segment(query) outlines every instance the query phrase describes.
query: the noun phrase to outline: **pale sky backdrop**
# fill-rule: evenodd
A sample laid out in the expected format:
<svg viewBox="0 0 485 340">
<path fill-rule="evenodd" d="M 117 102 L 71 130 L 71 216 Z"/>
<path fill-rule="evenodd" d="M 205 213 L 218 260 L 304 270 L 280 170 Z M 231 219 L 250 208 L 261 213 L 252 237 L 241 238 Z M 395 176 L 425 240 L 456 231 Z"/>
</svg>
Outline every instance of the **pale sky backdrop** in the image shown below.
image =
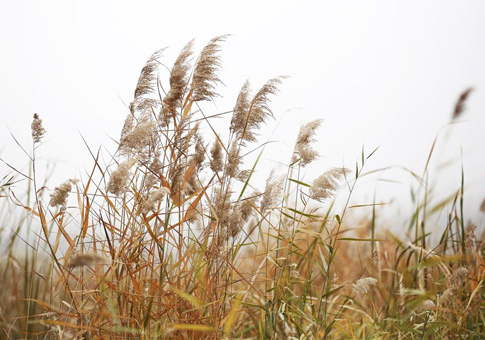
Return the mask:
<svg viewBox="0 0 485 340">
<path fill-rule="evenodd" d="M 363 144 L 368 152 L 381 146 L 367 164 L 368 170 L 388 166 L 401 165 L 421 174 L 434 138 L 440 133 L 432 165 L 435 170 L 442 164 L 449 164 L 432 173 L 435 187 L 441 197 L 459 188 L 462 152 L 467 186 L 467 210 L 478 224 L 485 221 L 478 208 L 485 195 L 485 1 L 421 1 L 284 1 L 1 1 L 0 8 L 0 158 L 24 170 L 28 161 L 10 136 L 9 129 L 26 149 L 31 149 L 30 127 L 33 113 L 39 113 L 48 132 L 38 155 L 41 161 L 57 164 L 48 186 L 52 188 L 68 178 L 77 177 L 93 164 L 81 138 L 81 133 L 95 151 L 100 145 L 113 152 L 123 124 L 141 68 L 152 53 L 162 47 L 169 47 L 162 61 L 169 67 L 185 43 L 195 37 L 198 50 L 213 37 L 223 34 L 233 34 L 223 46 L 223 69 L 219 76 L 225 85 L 218 88 L 222 98 L 205 106 L 206 110 L 215 113 L 232 109 L 239 90 L 246 79 L 250 80 L 255 90 L 268 79 L 280 75 L 288 75 L 272 105 L 276 120 L 269 124 L 262 139 L 281 141 L 267 146 L 262 167 L 269 168 L 288 161 L 300 124 L 318 118 L 325 119 L 318 136 L 319 161 L 308 169 L 308 181 L 330 167 L 344 165 L 354 168 Z M 406 172 L 396 168 L 380 174 L 381 181 L 363 179 L 355 203 L 370 203 L 376 189 L 378 202 L 398 196 L 393 209 L 397 216 L 410 217 L 408 206 L 412 180 Z M 467 103 L 467 110 L 455 125 L 447 127 L 456 101 L 462 91 L 471 86 L 475 88 Z M 0 178 L 9 171 L 3 162 L 0 166 Z"/>
</svg>

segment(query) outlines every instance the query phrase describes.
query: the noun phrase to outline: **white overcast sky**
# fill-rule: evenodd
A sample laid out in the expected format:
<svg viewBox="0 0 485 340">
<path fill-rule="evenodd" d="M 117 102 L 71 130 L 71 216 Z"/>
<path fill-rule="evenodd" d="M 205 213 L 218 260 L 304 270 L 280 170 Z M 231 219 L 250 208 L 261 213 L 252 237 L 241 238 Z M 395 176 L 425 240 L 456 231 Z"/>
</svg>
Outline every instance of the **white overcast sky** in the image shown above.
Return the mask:
<svg viewBox="0 0 485 340">
<path fill-rule="evenodd" d="M 34 111 L 39 113 L 48 132 L 45 143 L 39 150 L 39 158 L 58 163 L 49 186 L 55 186 L 69 177 L 79 177 L 79 172 L 93 164 L 79 134 L 84 136 L 93 150 L 102 145 L 112 152 L 116 148 L 110 138 L 118 138 L 140 70 L 151 53 L 162 47 L 169 47 L 163 60 L 169 67 L 185 43 L 195 37 L 198 49 L 216 35 L 233 34 L 223 46 L 222 99 L 205 107 L 215 113 L 232 109 L 239 89 L 247 78 L 256 89 L 273 76 L 289 75 L 272 105 L 276 118 L 263 133 L 275 132 L 270 139 L 280 141 L 267 148 L 265 163 L 270 166 L 287 160 L 300 124 L 319 117 L 325 120 L 319 132 L 320 161 L 308 170 L 318 174 L 329 167 L 345 165 L 353 168 L 364 144 L 368 152 L 380 145 L 379 151 L 370 159 L 368 170 L 394 165 L 401 165 L 421 173 L 434 138 L 441 130 L 433 166 L 454 161 L 434 177 L 437 190 L 448 194 L 460 185 L 460 155 L 462 151 L 471 213 L 475 213 L 485 194 L 485 22 L 485 1 L 362 1 L 3 1 L 0 6 L 0 156 L 13 165 L 24 166 L 28 162 L 10 136 L 9 129 L 24 147 L 30 148 L 30 125 Z M 383 196 L 400 193 L 408 197 L 410 178 L 404 171 L 392 170 L 382 174 L 380 178 L 394 180 L 401 183 L 375 182 L 361 193 L 361 200 L 372 199 L 375 187 L 381 188 Z M 446 128 L 458 95 L 469 86 L 475 87 L 459 124 Z M 1 177 L 7 172 L 6 166 L 0 163 Z"/>
</svg>

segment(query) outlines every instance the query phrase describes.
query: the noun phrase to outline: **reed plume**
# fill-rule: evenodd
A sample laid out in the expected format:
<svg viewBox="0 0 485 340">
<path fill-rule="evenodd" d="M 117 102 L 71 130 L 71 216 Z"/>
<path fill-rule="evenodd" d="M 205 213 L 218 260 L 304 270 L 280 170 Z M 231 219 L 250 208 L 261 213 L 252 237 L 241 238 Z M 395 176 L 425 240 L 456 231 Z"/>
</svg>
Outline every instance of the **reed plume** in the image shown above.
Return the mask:
<svg viewBox="0 0 485 340">
<path fill-rule="evenodd" d="M 148 147 L 151 140 L 155 135 L 155 123 L 149 120 L 140 122 L 137 126 L 127 133 L 122 133 L 122 138 L 120 142 L 119 147 L 122 153 L 128 155 L 140 155 L 146 147 Z M 124 130 L 129 127 L 129 124 L 124 126 Z"/>
<path fill-rule="evenodd" d="M 213 144 L 213 146 L 211 149 L 210 169 L 215 173 L 222 171 L 223 167 L 223 161 L 222 156 L 223 158 L 222 151 L 222 147 L 218 139 L 216 139 Z"/>
<path fill-rule="evenodd" d="M 160 203 L 165 196 L 170 194 L 170 190 L 167 188 L 164 187 L 157 189 L 150 193 L 147 199 L 142 201 L 141 206 L 141 211 L 146 214 L 147 213 L 151 211 L 155 211 L 157 206 L 159 202 Z"/>
<path fill-rule="evenodd" d="M 278 203 L 281 198 L 282 190 L 283 192 L 284 178 L 281 176 L 277 176 L 274 169 L 273 169 L 267 179 L 265 188 L 264 192 L 262 196 L 261 205 L 261 211 L 264 211 L 273 207 Z"/>
<path fill-rule="evenodd" d="M 191 67 L 190 63 L 190 59 L 193 53 L 193 40 L 190 40 L 181 51 L 175 62 L 171 72 L 169 81 L 170 85 L 170 89 L 169 91 L 163 100 L 165 115 L 169 114 L 174 115 L 176 114 L 176 109 L 182 105 L 182 101 L 184 97 L 185 91 L 188 85 L 188 74 Z"/>
<path fill-rule="evenodd" d="M 197 170 L 199 170 L 203 168 L 205 159 L 206 159 L 203 137 L 199 134 L 196 135 L 196 140 L 194 154 L 194 162 L 197 166 Z"/>
<path fill-rule="evenodd" d="M 313 161 L 318 157 L 318 152 L 311 147 L 311 143 L 316 142 L 316 131 L 321 124 L 323 120 L 319 119 L 305 124 L 300 128 L 296 143 L 294 152 L 292 162 L 297 162 L 299 159 L 299 164 L 304 167 Z"/>
<path fill-rule="evenodd" d="M 237 138 L 240 138 L 245 126 L 246 119 L 249 112 L 250 102 L 250 88 L 249 81 L 246 81 L 240 91 L 237 99 L 236 104 L 233 110 L 233 113 L 231 121 L 230 130 L 231 132 L 235 133 Z"/>
<path fill-rule="evenodd" d="M 239 173 L 239 167 L 241 160 L 239 154 L 239 146 L 237 142 L 237 140 L 235 140 L 231 145 L 231 146 L 228 153 L 227 159 L 226 172 L 229 177 L 233 178 L 237 178 L 237 177 Z"/>
<path fill-rule="evenodd" d="M 50 200 L 50 206 L 55 207 L 59 206 L 64 207 L 65 207 L 69 193 L 70 192 L 72 188 L 71 183 L 69 180 L 64 182 L 60 185 L 54 189 L 54 192 L 50 194 L 51 199 Z"/>
<path fill-rule="evenodd" d="M 473 87 L 469 87 L 471 88 L 466 89 L 460 96 L 455 106 L 452 116 L 452 120 L 454 120 L 458 118 L 464 112 L 465 108 L 466 101 L 467 101 L 469 96 L 473 90 Z"/>
<path fill-rule="evenodd" d="M 46 132 L 46 131 L 43 126 L 42 121 L 37 113 L 36 112 L 33 116 L 33 120 L 31 126 L 32 134 L 32 138 L 34 143 L 40 143 Z"/>
<path fill-rule="evenodd" d="M 96 253 L 81 253 L 83 254 L 78 254 L 74 256 L 72 260 L 67 264 L 67 267 L 73 268 L 93 265 L 100 264 L 110 264 L 110 260 L 107 258 Z"/>
<path fill-rule="evenodd" d="M 154 82 L 157 78 L 157 74 L 160 63 L 159 59 L 161 58 L 165 49 L 164 48 L 158 50 L 152 54 L 141 71 L 134 93 L 134 103 L 140 101 L 141 97 L 155 92 L 154 86 Z"/>
<path fill-rule="evenodd" d="M 350 173 L 349 169 L 339 167 L 335 167 L 327 171 L 314 180 L 310 188 L 310 197 L 318 201 L 321 201 L 332 197 L 339 188 L 340 187 L 339 183 L 346 175 Z"/>
<path fill-rule="evenodd" d="M 427 311 L 431 310 L 436 307 L 436 306 L 433 300 L 428 299 L 424 301 L 418 306 L 417 311 Z"/>
<path fill-rule="evenodd" d="M 249 102 L 250 89 L 248 81 L 244 84 L 239 94 L 233 113 L 230 129 L 235 133 L 236 137 L 243 146 L 245 142 L 252 142 L 256 141 L 257 131 L 268 118 L 273 117 L 273 114 L 270 108 L 270 96 L 279 93 L 278 85 L 280 85 L 285 77 L 281 76 L 268 80 L 254 96 Z"/>
<path fill-rule="evenodd" d="M 130 103 L 130 111 L 135 117 L 137 113 L 144 120 L 150 119 L 154 111 L 160 104 L 159 100 L 147 97 L 151 94 L 155 93 L 156 85 L 156 81 L 158 77 L 158 68 L 160 64 L 159 60 L 162 56 L 165 49 L 160 49 L 152 54 L 141 71 L 134 93 L 134 98 L 132 103 Z"/>
<path fill-rule="evenodd" d="M 221 51 L 220 44 L 227 39 L 227 35 L 224 35 L 213 38 L 203 49 L 196 63 L 192 79 L 191 90 L 192 88 L 192 101 L 199 101 L 210 100 L 219 95 L 215 91 L 215 87 L 217 83 L 221 82 L 217 75 L 218 72 L 222 65 L 219 53 Z"/>
<path fill-rule="evenodd" d="M 377 284 L 378 280 L 372 277 L 368 277 L 357 280 L 353 285 L 352 283 L 352 294 L 355 295 L 360 295 L 367 294 L 368 292 L 371 288 L 371 286 L 375 286 Z"/>
<path fill-rule="evenodd" d="M 129 179 L 130 173 L 130 168 L 137 162 L 137 158 L 130 158 L 130 159 L 123 161 L 111 175 L 111 176 L 107 185 L 107 191 L 114 194 L 115 196 L 119 196 L 126 191 Z"/>
</svg>

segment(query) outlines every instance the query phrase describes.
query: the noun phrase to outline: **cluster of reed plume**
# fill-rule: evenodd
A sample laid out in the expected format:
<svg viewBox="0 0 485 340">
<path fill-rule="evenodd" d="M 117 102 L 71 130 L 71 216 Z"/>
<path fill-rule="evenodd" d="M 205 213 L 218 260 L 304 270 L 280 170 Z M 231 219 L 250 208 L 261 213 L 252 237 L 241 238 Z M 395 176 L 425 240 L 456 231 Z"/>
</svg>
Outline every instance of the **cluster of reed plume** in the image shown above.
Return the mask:
<svg viewBox="0 0 485 340">
<path fill-rule="evenodd" d="M 309 184 L 301 180 L 301 170 L 319 157 L 312 145 L 322 120 L 311 121 L 301 127 L 286 173 L 278 176 L 273 170 L 260 191 L 251 184 L 262 152 L 252 165 L 244 164 L 245 155 L 255 149 L 259 128 L 274 116 L 268 103 L 285 77 L 272 78 L 253 94 L 248 81 L 242 86 L 233 109 L 227 134 L 219 133 L 211 123 L 216 116 L 205 113 L 207 104 L 217 99 L 218 72 L 221 68 L 220 45 L 228 37 L 220 36 L 211 40 L 195 59 L 192 40 L 183 48 L 170 71 L 167 91 L 159 77 L 163 49 L 154 53 L 142 69 L 115 154 L 107 165 L 101 164 L 100 154 L 93 153 L 94 166 L 87 179 L 66 181 L 51 191 L 49 203 L 45 204 L 35 179 L 35 156 L 46 130 L 37 114 L 32 124 L 33 163 L 34 204 L 20 203 L 40 225 L 40 234 L 31 253 L 26 252 L 26 266 L 20 265 L 12 252 L 1 270 L 2 277 L 15 273 L 7 284 L 14 290 L 12 310 L 2 317 L 3 338 L 36 338 L 85 339 L 118 338 L 128 339 L 189 338 L 317 339 L 330 338 L 452 338 L 454 334 L 479 334 L 483 333 L 482 302 L 483 269 L 481 245 L 472 225 L 465 231 L 457 202 L 462 196 L 458 193 L 438 250 L 428 248 L 424 219 L 416 228 L 415 238 L 410 243 L 375 230 L 375 203 L 368 226 L 354 237 L 345 237 L 355 222 L 344 222 L 350 199 L 367 160 L 374 152 L 363 154 L 354 171 L 339 167 L 329 169 Z M 347 204 L 337 213 L 333 212 L 332 198 L 342 184 L 348 189 Z M 426 206 L 420 205 L 414 217 L 418 221 Z M 9 244 L 10 250 L 19 239 L 14 236 Z M 77 197 L 77 208 L 69 205 Z"/>
</svg>

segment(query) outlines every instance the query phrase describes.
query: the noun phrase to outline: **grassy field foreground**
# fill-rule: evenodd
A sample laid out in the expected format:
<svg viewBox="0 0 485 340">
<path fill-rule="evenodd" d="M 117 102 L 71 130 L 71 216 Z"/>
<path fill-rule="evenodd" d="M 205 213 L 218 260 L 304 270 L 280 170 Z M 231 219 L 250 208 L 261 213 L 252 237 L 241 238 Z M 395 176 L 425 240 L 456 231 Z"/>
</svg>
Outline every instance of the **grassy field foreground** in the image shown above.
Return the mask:
<svg viewBox="0 0 485 340">
<path fill-rule="evenodd" d="M 349 218 L 350 212 L 361 207 L 348 205 L 358 180 L 365 175 L 365 164 L 375 151 L 364 152 L 354 169 L 330 168 L 308 184 L 302 180 L 305 167 L 319 157 L 313 146 L 320 120 L 302 125 L 285 174 L 271 173 L 262 189 L 253 187 L 258 162 L 265 149 L 258 147 L 258 129 L 273 116 L 269 104 L 284 77 L 273 78 L 253 93 L 248 82 L 243 86 L 231 113 L 227 134 L 219 133 L 210 122 L 221 114 L 203 112 L 200 103 L 217 99 L 220 45 L 227 37 L 214 37 L 196 57 L 190 41 L 175 60 L 165 89 L 158 77 L 163 50 L 155 52 L 142 69 L 116 151 L 106 163 L 101 153 L 91 152 L 94 162 L 89 176 L 80 180 L 68 179 L 55 188 L 46 188 L 45 179 L 36 177 L 36 154 L 40 152 L 45 131 L 40 116 L 34 115 L 29 169 L 26 174 L 12 166 L 0 183 L 2 259 L 0 263 L 0 339 L 447 339 L 485 339 L 483 307 L 484 245 L 476 227 L 464 217 L 463 183 L 454 196 L 436 204 L 429 204 L 427 170 L 415 179 L 420 185 L 407 235 L 394 236 L 376 225 L 376 204 L 365 205 L 372 213 L 364 220 L 365 228 L 356 229 Z M 427 217 L 439 211 L 448 215 L 439 236 L 427 232 Z M 338 208 L 332 202 L 338 190 L 340 195 L 346 195 L 346 204 Z M 453 116 L 459 116 L 469 91 L 461 96 Z M 18 192 L 20 183 L 28 185 L 26 195 Z M 256 155 L 250 165 L 245 162 L 249 154 Z"/>
</svg>

